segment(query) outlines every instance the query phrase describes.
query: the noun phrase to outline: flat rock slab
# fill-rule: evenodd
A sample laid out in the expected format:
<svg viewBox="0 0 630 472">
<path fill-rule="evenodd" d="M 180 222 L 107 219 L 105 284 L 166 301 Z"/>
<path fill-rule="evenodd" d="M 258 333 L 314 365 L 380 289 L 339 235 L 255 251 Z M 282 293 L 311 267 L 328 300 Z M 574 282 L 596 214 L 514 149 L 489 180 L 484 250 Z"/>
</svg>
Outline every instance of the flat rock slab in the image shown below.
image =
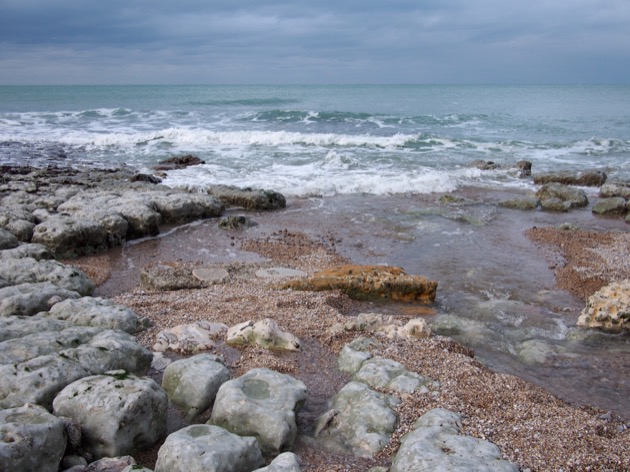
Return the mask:
<svg viewBox="0 0 630 472">
<path fill-rule="evenodd" d="M 112 371 L 103 375 L 91 376 L 76 381 L 64 388 L 56 397 L 53 403 L 53 408 L 56 415 L 68 417 L 81 423 L 82 433 L 82 447 L 96 458 L 115 457 L 134 453 L 152 446 L 166 431 L 167 426 L 166 419 L 168 399 L 165 391 L 151 379 L 137 377 L 124 371 Z"/>
<path fill-rule="evenodd" d="M 379 266 L 369 266 L 347 265 L 318 272 L 306 279 L 296 280 L 285 283 L 281 287 L 287 289 L 316 291 L 331 290 L 340 290 L 353 298 L 362 300 L 387 298 L 396 301 L 432 303 L 435 299 L 438 283 L 421 276 L 407 275 L 401 267 Z"/>
<path fill-rule="evenodd" d="M 66 428 L 63 420 L 51 414 L 41 407 L 30 403 L 20 407 L 0 410 L 0 471 L 24 471 L 57 472 L 66 448 L 67 441 Z"/>
<path fill-rule="evenodd" d="M 21 316 L 31 316 L 41 312 L 49 310 L 55 301 L 59 301 L 67 299 L 75 299 L 81 297 L 78 292 L 61 288 L 49 282 L 41 282 L 37 283 L 24 283 L 0 288 L 0 317 Z"/>
<path fill-rule="evenodd" d="M 209 284 L 219 284 L 227 282 L 230 278 L 230 274 L 226 269 L 220 268 L 195 268 L 192 272 L 193 276 L 202 281 Z"/>
<path fill-rule="evenodd" d="M 189 426 L 169 435 L 159 451 L 154 472 L 251 472 L 265 463 L 255 437 L 242 437 L 231 433 L 220 427 L 206 424 Z"/>
<path fill-rule="evenodd" d="M 260 269 L 255 272 L 255 275 L 260 278 L 269 279 L 278 279 L 292 277 L 306 277 L 307 273 L 306 272 L 294 269 L 282 267 L 270 267 L 272 268 Z"/>
<path fill-rule="evenodd" d="M 116 304 L 111 300 L 98 297 L 84 297 L 77 299 L 67 299 L 53 305 L 45 316 L 70 322 L 74 325 L 97 327 L 103 329 L 110 329 L 121 330 L 131 334 L 135 333 L 138 330 L 140 322 L 136 314 L 130 309 L 121 305 Z"/>
<path fill-rule="evenodd" d="M 439 408 L 428 412 L 417 420 L 413 430 L 402 438 L 400 448 L 394 458 L 390 472 L 412 472 L 424 470 L 439 472 L 447 472 L 460 470 L 486 472 L 515 472 L 519 470 L 518 466 L 503 459 L 497 446 L 487 441 L 469 436 L 459 435 L 461 424 L 461 415 Z"/>
<path fill-rule="evenodd" d="M 290 450 L 297 435 L 296 415 L 306 399 L 307 390 L 304 383 L 288 375 L 264 368 L 256 368 L 238 378 L 224 383 L 220 388 L 215 400 L 210 423 L 220 426 L 236 434 L 256 437 L 263 452 L 270 454 L 276 454 Z"/>
</svg>

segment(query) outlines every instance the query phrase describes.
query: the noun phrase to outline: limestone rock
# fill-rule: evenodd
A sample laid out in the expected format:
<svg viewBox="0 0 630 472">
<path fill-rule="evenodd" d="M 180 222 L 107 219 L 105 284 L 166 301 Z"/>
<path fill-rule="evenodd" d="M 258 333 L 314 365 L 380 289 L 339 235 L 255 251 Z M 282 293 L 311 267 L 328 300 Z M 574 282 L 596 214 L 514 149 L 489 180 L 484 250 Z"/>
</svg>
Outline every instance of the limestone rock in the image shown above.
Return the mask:
<svg viewBox="0 0 630 472">
<path fill-rule="evenodd" d="M 215 198 L 209 195 L 201 194 L 179 193 L 174 193 L 155 196 L 152 200 L 165 223 L 185 223 L 200 219 L 220 216 L 224 210 L 224 206 Z"/>
<path fill-rule="evenodd" d="M 277 192 L 269 190 L 246 188 L 240 188 L 232 186 L 222 185 L 216 185 L 208 188 L 208 193 L 216 197 L 226 205 L 246 208 L 252 210 L 273 210 L 285 208 L 286 204 L 286 200 L 284 196 Z"/>
<path fill-rule="evenodd" d="M 89 464 L 82 472 L 120 472 L 129 468 L 132 470 L 136 470 L 136 462 L 132 456 L 123 456 L 121 457 L 106 457 L 95 461 Z M 139 470 L 143 470 L 142 466 Z"/>
<path fill-rule="evenodd" d="M 533 197 L 523 197 L 521 198 L 516 198 L 500 202 L 499 205 L 505 208 L 520 210 L 535 210 L 537 207 L 539 202 L 537 198 Z"/>
<path fill-rule="evenodd" d="M 603 287 L 589 298 L 584 309 L 579 317 L 577 325 L 592 328 L 600 328 L 618 331 L 625 330 L 630 330 L 630 280 L 627 279 L 620 282 L 614 282 L 607 286 Z"/>
<path fill-rule="evenodd" d="M 580 189 L 556 183 L 550 183 L 542 186 L 535 195 L 540 199 L 541 206 L 544 210 L 555 211 L 568 211 L 568 209 L 579 207 L 584 207 L 588 205 L 588 199 L 585 192 Z"/>
<path fill-rule="evenodd" d="M 128 221 L 119 213 L 114 210 L 92 208 L 74 212 L 73 217 L 78 220 L 85 220 L 93 223 L 103 230 L 104 234 L 104 242 L 106 247 L 115 247 L 121 245 L 126 240 L 129 227 Z M 81 252 L 89 252 L 98 250 L 98 248 L 92 248 L 89 247 L 81 249 Z"/>
<path fill-rule="evenodd" d="M 315 435 L 325 446 L 335 450 L 361 457 L 371 457 L 387 445 L 393 433 L 397 418 L 394 408 L 400 403 L 395 397 L 374 391 L 364 384 L 359 382 L 349 382 L 332 399 L 331 408 L 316 421 Z"/>
<path fill-rule="evenodd" d="M 409 372 L 401 363 L 381 357 L 374 357 L 363 362 L 360 368 L 353 376 L 354 381 L 364 383 L 373 388 L 387 388 L 402 393 L 412 393 L 419 389 L 428 380 L 416 373 Z"/>
<path fill-rule="evenodd" d="M 366 352 L 354 349 L 348 345 L 345 345 L 341 350 L 338 357 L 338 366 L 340 371 L 354 374 L 359 370 L 364 362 L 372 358 L 373 356 L 370 352 Z"/>
<path fill-rule="evenodd" d="M 220 426 L 236 434 L 256 437 L 263 452 L 270 454 L 276 454 L 290 450 L 297 435 L 296 415 L 306 399 L 307 390 L 304 383 L 288 375 L 279 373 L 265 368 L 256 368 L 238 378 L 224 383 L 220 388 L 215 400 L 210 423 Z"/>
<path fill-rule="evenodd" d="M 461 417 L 457 414 L 440 408 L 429 411 L 417 420 L 414 430 L 404 436 L 401 441 L 401 445 L 392 462 L 391 472 L 412 472 L 422 470 L 440 471 L 469 470 L 484 472 L 515 472 L 519 470 L 518 466 L 502 459 L 500 451 L 493 443 L 470 436 L 458 435 L 461 425 Z"/>
<path fill-rule="evenodd" d="M 158 291 L 171 291 L 185 289 L 198 289 L 208 286 L 206 282 L 194 276 L 191 268 L 176 264 L 156 263 L 158 264 L 151 264 L 143 268 L 140 275 L 142 285 L 148 289 Z"/>
<path fill-rule="evenodd" d="M 26 317 L 12 317 L 0 317 L 0 342 L 11 339 L 20 338 L 31 334 L 49 331 L 57 331 L 65 329 L 70 326 L 67 322 L 37 316 L 25 318 Z"/>
<path fill-rule="evenodd" d="M 151 354 L 145 348 L 138 344 L 134 337 L 121 331 L 105 331 L 96 335 L 86 344 L 54 353 L 39 356 L 20 363 L 0 365 L 0 376 L 3 380 L 0 384 L 0 408 L 9 408 L 19 406 L 28 401 L 50 408 L 55 395 L 69 384 L 81 378 L 115 369 L 123 369 L 141 375 L 147 372 L 151 362 Z"/>
<path fill-rule="evenodd" d="M 46 316 L 67 321 L 75 325 L 97 327 L 103 329 L 108 329 L 121 330 L 131 334 L 135 333 L 138 329 L 140 324 L 139 320 L 135 313 L 129 308 L 119 305 L 108 299 L 88 297 L 84 297 L 77 299 L 68 299 L 53 305 Z"/>
<path fill-rule="evenodd" d="M 255 345 L 268 349 L 295 351 L 300 350 L 300 341 L 290 333 L 281 330 L 275 321 L 271 319 L 264 319 L 255 323 L 251 320 L 239 324 L 229 329 L 226 336 L 226 343 L 234 345 L 244 345 L 248 344 Z"/>
<path fill-rule="evenodd" d="M 178 325 L 170 329 L 160 332 L 157 336 L 156 342 L 153 346 L 154 351 L 163 352 L 167 350 L 184 353 L 195 353 L 212 348 L 215 344 L 213 340 L 223 336 L 227 331 L 228 327 L 221 323 L 214 323 L 206 321 L 198 321 L 191 324 L 182 325 Z"/>
<path fill-rule="evenodd" d="M 290 452 L 286 452 L 277 456 L 268 466 L 263 468 L 257 469 L 253 472 L 299 472 L 301 471 L 298 460 L 298 457 L 294 454 Z"/>
<path fill-rule="evenodd" d="M 0 227 L 0 250 L 10 249 L 18 246 L 19 242 L 16 236 L 12 233 L 6 229 Z"/>
<path fill-rule="evenodd" d="M 539 174 L 534 176 L 534 184 L 539 185 L 551 184 L 551 183 L 576 186 L 601 187 L 606 182 L 607 176 L 605 172 L 599 171 L 587 171 L 575 174 L 568 172 L 547 173 Z"/>
<path fill-rule="evenodd" d="M 185 411 L 188 421 L 207 410 L 213 403 L 220 386 L 230 378 L 230 372 L 223 364 L 218 356 L 207 354 L 200 354 L 192 357 L 175 361 L 169 364 L 165 369 L 162 380 L 162 385 L 172 403 Z"/>
<path fill-rule="evenodd" d="M 219 427 L 205 424 L 189 426 L 169 435 L 159 451 L 154 472 L 249 472 L 261 466 L 264 462 L 256 439 L 252 437 L 241 437 L 231 433 Z"/>
<path fill-rule="evenodd" d="M 0 260 L 5 259 L 14 259 L 31 258 L 38 261 L 48 259 L 52 259 L 54 256 L 46 247 L 40 244 L 30 243 L 32 244 L 23 244 L 12 249 L 0 251 Z"/>
<path fill-rule="evenodd" d="M 219 227 L 223 229 L 230 230 L 240 230 L 252 227 L 257 225 L 257 223 L 246 216 L 240 215 L 231 216 L 224 218 L 219 221 Z"/>
<path fill-rule="evenodd" d="M 401 322 L 395 319 L 391 316 L 387 317 L 383 315 L 375 313 L 361 313 L 354 318 L 339 326 L 335 325 L 329 330 L 332 332 L 355 331 L 377 334 L 382 334 L 392 339 L 397 337 L 410 340 L 429 337 L 431 336 L 431 329 L 424 319 L 418 318 L 410 320 L 403 326 Z"/>
<path fill-rule="evenodd" d="M 106 240 L 107 236 L 103 228 L 96 223 L 90 220 L 80 219 L 65 215 L 53 215 L 45 221 L 35 226 L 33 233 L 32 242 L 41 244 L 47 247 L 58 257 L 75 257 L 79 255 L 88 254 L 97 250 L 102 250 L 107 247 Z"/>
<path fill-rule="evenodd" d="M 626 213 L 627 210 L 626 201 L 623 197 L 612 197 L 610 198 L 602 198 L 593 205 L 592 212 L 596 214 L 600 214 L 604 215 L 611 214 L 621 215 Z"/>
<path fill-rule="evenodd" d="M 31 316 L 43 311 L 49 310 L 51 303 L 58 300 L 75 299 L 80 297 L 79 293 L 61 288 L 49 282 L 42 282 L 40 283 L 26 283 L 0 288 L 0 317 L 15 316 Z"/>
<path fill-rule="evenodd" d="M 57 472 L 66 448 L 67 437 L 64 421 L 51 414 L 42 407 L 27 403 L 25 405 L 15 408 L 0 410 L 0 471 L 24 471 Z"/>
<path fill-rule="evenodd" d="M 599 197 L 606 198 L 621 197 L 627 200 L 630 200 L 630 182 L 610 182 L 603 185 L 600 189 Z"/>
<path fill-rule="evenodd" d="M 68 290 L 77 292 L 82 295 L 90 295 L 94 289 L 94 285 L 84 273 L 74 268 L 65 265 L 53 260 L 43 260 L 39 261 L 29 257 L 25 257 L 18 259 L 0 259 L 0 278 L 4 279 L 13 285 L 28 283 L 49 282 L 61 288 Z"/>
<path fill-rule="evenodd" d="M 124 371 L 113 371 L 102 375 L 86 377 L 67 386 L 58 394 L 53 403 L 54 414 L 68 417 L 80 422 L 82 426 L 82 447 L 96 458 L 120 456 L 148 448 L 166 433 L 166 417 L 168 402 L 167 394 L 150 378 L 139 378 Z"/>
<path fill-rule="evenodd" d="M 364 266 L 348 265 L 317 272 L 310 278 L 287 282 L 281 286 L 288 289 L 318 291 L 339 289 L 353 298 L 360 299 L 373 299 L 388 298 L 395 301 L 418 302 L 432 303 L 435 299 L 438 283 L 421 276 L 407 275 L 402 268 L 385 266 Z"/>
</svg>

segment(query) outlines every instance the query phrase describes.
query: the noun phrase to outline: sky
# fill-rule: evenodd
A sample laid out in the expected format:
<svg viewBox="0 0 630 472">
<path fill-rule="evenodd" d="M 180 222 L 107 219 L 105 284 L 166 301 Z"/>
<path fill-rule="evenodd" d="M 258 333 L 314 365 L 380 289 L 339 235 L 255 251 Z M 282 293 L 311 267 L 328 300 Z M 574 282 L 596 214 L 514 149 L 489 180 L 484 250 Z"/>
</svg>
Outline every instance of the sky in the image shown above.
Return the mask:
<svg viewBox="0 0 630 472">
<path fill-rule="evenodd" d="M 0 84 L 241 84 L 330 83 L 630 83 L 630 0 L 245 0 L 0 0 Z"/>
</svg>

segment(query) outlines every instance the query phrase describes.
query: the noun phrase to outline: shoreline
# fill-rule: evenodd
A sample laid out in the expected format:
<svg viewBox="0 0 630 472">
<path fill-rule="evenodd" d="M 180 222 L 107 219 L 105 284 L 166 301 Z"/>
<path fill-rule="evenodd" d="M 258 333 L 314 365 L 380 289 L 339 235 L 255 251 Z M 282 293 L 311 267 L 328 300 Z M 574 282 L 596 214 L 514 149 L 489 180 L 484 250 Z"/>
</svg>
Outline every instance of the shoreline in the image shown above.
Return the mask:
<svg viewBox="0 0 630 472">
<path fill-rule="evenodd" d="M 437 336 L 411 342 L 380 337 L 382 354 L 405 365 L 409 369 L 440 382 L 439 396 L 409 394 L 398 409 L 399 421 L 390 445 L 373 459 L 359 459 L 329 452 L 318 448 L 311 436 L 314 419 L 325 410 L 326 401 L 347 381 L 347 376 L 335 370 L 336 353 L 357 334 L 330 335 L 327 328 L 361 312 L 395 312 L 397 319 L 406 320 L 421 314 L 432 316 L 434 308 L 356 302 L 337 292 L 291 292 L 275 290 L 269 283 L 253 276 L 253 268 L 285 265 L 310 273 L 330 266 L 353 261 L 355 257 L 382 258 L 377 243 L 392 237 L 389 233 L 366 240 L 357 229 L 345 228 L 342 236 L 324 222 L 326 215 L 311 218 L 304 210 L 313 207 L 303 201 L 291 200 L 287 209 L 272 213 L 251 212 L 260 225 L 250 230 L 230 231 L 218 230 L 214 219 L 178 227 L 168 235 L 130 244 L 94 256 L 64 261 L 85 270 L 100 285 L 95 294 L 109 297 L 153 321 L 155 326 L 137 335 L 139 342 L 150 349 L 159 330 L 197 320 L 219 321 L 230 325 L 250 319 L 274 318 L 282 327 L 305 341 L 303 351 L 297 354 L 282 354 L 250 347 L 235 349 L 220 344 L 217 349 L 226 359 L 235 377 L 254 367 L 266 366 L 301 378 L 312 393 L 298 419 L 299 437 L 294 449 L 302 461 L 302 470 L 366 470 L 370 467 L 388 465 L 402 435 L 409 430 L 416 418 L 431 408 L 442 407 L 464 414 L 463 433 L 490 440 L 498 446 L 506 458 L 532 470 L 627 470 L 630 466 L 630 435 L 623 419 L 596 408 L 572 406 L 537 386 L 514 376 L 493 371 L 474 358 L 470 349 L 444 336 Z M 156 259 L 185 266 L 210 264 L 230 268 L 235 275 L 234 282 L 200 289 L 168 292 L 153 292 L 137 286 L 137 276 L 143 266 Z M 539 231 L 534 239 L 536 243 L 552 244 L 551 258 L 564 249 L 562 268 L 589 263 L 601 264 L 601 260 L 579 259 L 558 230 Z M 610 239 L 610 230 L 589 234 L 589 240 L 599 248 Z M 157 446 L 137 457 L 142 464 L 152 468 Z M 468 197 L 474 196 L 476 189 L 456 193 Z M 178 425 L 177 413 L 172 411 L 173 428 Z M 406 244 L 402 231 L 396 244 Z M 421 196 L 420 201 L 433 200 L 436 196 Z M 158 380 L 161 375 L 153 371 L 150 375 Z M 225 214 L 243 213 L 239 208 Z M 351 240 L 352 231 L 357 231 L 356 240 Z M 583 243 L 575 240 L 574 250 Z"/>
</svg>

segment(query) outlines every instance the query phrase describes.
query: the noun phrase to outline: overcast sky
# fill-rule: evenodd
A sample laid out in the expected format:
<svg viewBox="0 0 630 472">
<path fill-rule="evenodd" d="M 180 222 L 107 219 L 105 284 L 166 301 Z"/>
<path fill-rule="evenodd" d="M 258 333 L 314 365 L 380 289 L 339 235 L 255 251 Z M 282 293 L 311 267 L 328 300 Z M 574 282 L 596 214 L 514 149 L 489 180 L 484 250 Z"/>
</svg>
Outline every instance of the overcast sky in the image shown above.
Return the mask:
<svg viewBox="0 0 630 472">
<path fill-rule="evenodd" d="M 0 0 L 0 84 L 122 84 L 343 83 L 630 83 L 630 0 L 266 0 Z"/>
</svg>

